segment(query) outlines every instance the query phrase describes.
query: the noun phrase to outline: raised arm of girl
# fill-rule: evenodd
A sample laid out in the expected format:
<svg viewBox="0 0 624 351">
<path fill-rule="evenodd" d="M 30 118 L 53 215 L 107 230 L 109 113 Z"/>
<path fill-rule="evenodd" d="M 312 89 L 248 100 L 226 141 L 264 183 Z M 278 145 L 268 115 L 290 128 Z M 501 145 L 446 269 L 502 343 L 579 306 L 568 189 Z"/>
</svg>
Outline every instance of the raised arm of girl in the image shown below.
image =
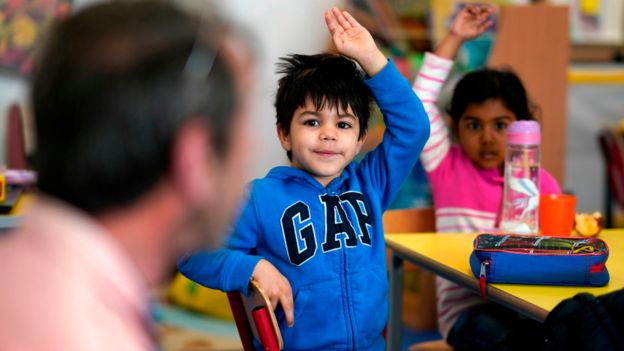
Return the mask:
<svg viewBox="0 0 624 351">
<path fill-rule="evenodd" d="M 475 38 L 482 34 L 493 22 L 489 18 L 496 10 L 494 6 L 481 4 L 471 4 L 463 8 L 457 15 L 449 32 L 440 43 L 434 53 L 426 53 L 423 65 L 413 85 L 414 92 L 420 97 L 429 118 L 431 126 L 431 132 L 430 137 L 421 155 L 421 160 L 426 171 L 431 172 L 436 169 L 448 153 L 451 143 L 448 131 L 437 105 L 440 92 L 451 70 L 456 55 L 459 49 L 464 42 Z"/>
</svg>

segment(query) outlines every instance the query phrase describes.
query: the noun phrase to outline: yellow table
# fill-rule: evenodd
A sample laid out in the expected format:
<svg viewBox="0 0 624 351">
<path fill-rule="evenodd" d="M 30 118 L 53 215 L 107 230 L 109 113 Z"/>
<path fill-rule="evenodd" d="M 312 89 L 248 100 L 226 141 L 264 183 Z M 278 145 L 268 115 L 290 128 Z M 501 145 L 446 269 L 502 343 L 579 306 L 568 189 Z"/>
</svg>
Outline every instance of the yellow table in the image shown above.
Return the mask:
<svg viewBox="0 0 624 351">
<path fill-rule="evenodd" d="M 14 216 L 21 215 L 24 211 L 25 208 L 30 201 L 32 201 L 32 195 L 27 193 L 22 193 L 19 197 L 12 209 L 9 215 Z"/>
<path fill-rule="evenodd" d="M 400 345 L 401 307 L 401 300 L 403 265 L 404 260 L 418 265 L 438 275 L 475 291 L 479 292 L 479 283 L 470 270 L 469 259 L 476 234 L 455 234 L 416 233 L 412 234 L 386 234 L 386 246 L 391 250 L 392 256 L 390 267 L 390 312 L 388 346 L 388 350 L 397 350 Z M 560 302 L 581 292 L 586 292 L 596 295 L 608 293 L 624 287 L 624 230 L 604 230 L 599 237 L 607 242 L 610 251 L 607 265 L 610 275 L 610 283 L 604 287 L 573 287 L 511 284 L 489 284 L 486 293 L 487 299 L 501 304 L 539 321 L 543 321 L 551 310 Z"/>
<path fill-rule="evenodd" d="M 18 226 L 21 222 L 25 207 L 27 207 L 29 202 L 32 200 L 32 195 L 23 193 L 21 193 L 15 204 L 9 213 L 0 215 L 0 231 L 5 231 Z"/>
</svg>

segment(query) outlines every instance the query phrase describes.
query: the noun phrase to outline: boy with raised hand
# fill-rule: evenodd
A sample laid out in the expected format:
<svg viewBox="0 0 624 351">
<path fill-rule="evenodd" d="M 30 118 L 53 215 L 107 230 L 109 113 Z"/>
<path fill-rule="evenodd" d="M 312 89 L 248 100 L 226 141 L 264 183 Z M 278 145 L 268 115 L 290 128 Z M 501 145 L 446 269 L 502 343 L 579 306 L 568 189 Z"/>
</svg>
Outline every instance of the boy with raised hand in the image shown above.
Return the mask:
<svg viewBox="0 0 624 351">
<path fill-rule="evenodd" d="M 273 168 L 266 177 L 252 182 L 247 202 L 228 242 L 228 249 L 210 253 L 198 253 L 179 261 L 179 270 L 189 278 L 206 286 L 228 291 L 247 291 L 251 279 L 256 280 L 268 295 L 274 306 L 281 305 L 276 311 L 286 349 L 299 350 L 357 349 L 380 350 L 386 348 L 382 332 L 388 315 L 388 286 L 386 273 L 382 215 L 416 161 L 429 135 L 429 124 L 421 103 L 393 63 L 380 52 L 369 32 L 349 14 L 335 8 L 325 13 L 325 20 L 339 54 L 293 55 L 281 60 L 279 73 L 283 73 L 276 96 L 277 130 L 279 139 L 291 162 L 290 166 Z M 353 161 L 365 140 L 372 96 L 385 117 L 386 129 L 382 143 L 359 163 Z M 350 59 L 356 61 L 365 72 L 364 76 Z"/>
</svg>

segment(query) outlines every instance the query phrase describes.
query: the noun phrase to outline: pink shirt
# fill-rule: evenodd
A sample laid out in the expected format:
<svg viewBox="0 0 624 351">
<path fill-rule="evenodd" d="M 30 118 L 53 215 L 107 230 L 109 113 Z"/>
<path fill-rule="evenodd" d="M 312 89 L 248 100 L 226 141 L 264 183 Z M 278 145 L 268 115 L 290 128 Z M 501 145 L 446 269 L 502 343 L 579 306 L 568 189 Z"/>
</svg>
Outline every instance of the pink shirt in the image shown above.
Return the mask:
<svg viewBox="0 0 624 351">
<path fill-rule="evenodd" d="M 482 169 L 476 166 L 458 145 L 452 145 L 448 132 L 437 106 L 440 91 L 450 72 L 453 62 L 449 60 L 427 53 L 422 67 L 413 86 L 415 92 L 421 99 L 429 117 L 431 125 L 431 134 L 421 156 L 421 160 L 426 171 L 430 182 L 435 210 L 437 232 L 486 232 L 495 230 L 498 215 L 500 211 L 503 186 L 503 179 L 500 169 Z M 441 334 L 446 338 L 459 314 L 468 307 L 481 303 L 480 298 L 474 293 L 446 280 L 439 278 L 436 280 L 437 292 L 438 322 Z M 540 169 L 540 193 L 560 193 L 560 189 L 555 179 L 546 170 Z"/>
<path fill-rule="evenodd" d="M 108 233 L 88 216 L 51 199 L 37 198 L 26 212 L 24 222 L 16 232 L 0 234 L 0 248 L 2 287 L 0 291 L 0 350 L 155 350 L 148 326 L 150 321 L 147 307 L 148 295 L 143 279 L 134 265 Z"/>
</svg>

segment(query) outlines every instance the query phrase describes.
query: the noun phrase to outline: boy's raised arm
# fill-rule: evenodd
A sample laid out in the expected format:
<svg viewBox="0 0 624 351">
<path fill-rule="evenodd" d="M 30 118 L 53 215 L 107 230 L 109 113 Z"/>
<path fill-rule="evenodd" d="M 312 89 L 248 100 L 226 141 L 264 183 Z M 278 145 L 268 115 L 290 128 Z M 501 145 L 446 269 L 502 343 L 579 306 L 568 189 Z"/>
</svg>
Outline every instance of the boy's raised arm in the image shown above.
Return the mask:
<svg viewBox="0 0 624 351">
<path fill-rule="evenodd" d="M 357 61 L 368 76 L 373 76 L 377 73 L 382 70 L 387 63 L 387 59 L 378 48 L 373 38 L 366 28 L 360 25 L 348 12 L 339 10 L 335 7 L 325 12 L 325 20 L 335 46 L 340 54 L 347 56 Z"/>
</svg>

